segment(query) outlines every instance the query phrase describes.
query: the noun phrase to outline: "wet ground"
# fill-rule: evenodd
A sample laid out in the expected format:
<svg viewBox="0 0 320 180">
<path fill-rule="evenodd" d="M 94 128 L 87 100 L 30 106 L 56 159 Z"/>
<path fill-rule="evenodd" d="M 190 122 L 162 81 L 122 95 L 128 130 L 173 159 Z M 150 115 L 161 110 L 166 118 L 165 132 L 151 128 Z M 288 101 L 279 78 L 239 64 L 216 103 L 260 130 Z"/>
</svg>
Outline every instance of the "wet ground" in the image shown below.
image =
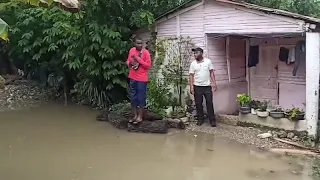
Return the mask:
<svg viewBox="0 0 320 180">
<path fill-rule="evenodd" d="M 70 106 L 66 108 L 61 105 L 46 105 L 41 107 L 27 110 L 4 112 L 0 112 L 0 179 L 7 180 L 136 180 L 208 180 L 216 179 L 233 180 L 251 180 L 255 179 L 264 180 L 313 180 L 308 174 L 311 165 L 299 160 L 276 156 L 250 148 L 234 141 L 212 135 L 202 133 L 173 131 L 167 135 L 141 134 L 130 133 L 115 129 L 107 123 L 95 121 L 96 112 L 82 106 Z"/>
</svg>

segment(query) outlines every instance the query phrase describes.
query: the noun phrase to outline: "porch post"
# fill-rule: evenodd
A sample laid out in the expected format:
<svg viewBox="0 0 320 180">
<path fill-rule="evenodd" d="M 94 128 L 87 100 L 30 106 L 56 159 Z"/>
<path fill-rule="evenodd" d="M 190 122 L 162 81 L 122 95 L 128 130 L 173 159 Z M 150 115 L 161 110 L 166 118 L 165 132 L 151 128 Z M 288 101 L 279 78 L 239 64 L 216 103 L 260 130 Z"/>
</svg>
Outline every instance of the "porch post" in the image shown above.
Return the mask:
<svg viewBox="0 0 320 180">
<path fill-rule="evenodd" d="M 313 136 L 315 136 L 317 132 L 318 113 L 319 105 L 319 85 L 320 63 L 320 33 L 316 32 L 307 32 L 306 35 L 306 118 L 308 135 Z"/>
</svg>

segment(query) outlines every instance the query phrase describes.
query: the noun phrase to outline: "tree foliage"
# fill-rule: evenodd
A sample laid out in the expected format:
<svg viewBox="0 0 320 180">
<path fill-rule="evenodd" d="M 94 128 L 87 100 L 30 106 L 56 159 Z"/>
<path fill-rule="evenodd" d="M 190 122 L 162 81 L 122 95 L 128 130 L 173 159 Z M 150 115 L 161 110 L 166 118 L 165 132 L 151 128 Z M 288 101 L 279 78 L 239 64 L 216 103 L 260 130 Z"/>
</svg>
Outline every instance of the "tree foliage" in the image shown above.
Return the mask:
<svg viewBox="0 0 320 180">
<path fill-rule="evenodd" d="M 280 9 L 304 15 L 316 17 L 320 17 L 320 1 L 318 0 L 245 0 L 246 2 L 255 4 L 267 7 L 272 8 Z"/>
<path fill-rule="evenodd" d="M 36 69 L 45 69 L 50 75 L 50 79 L 55 76 L 59 81 L 64 86 L 71 86 L 63 89 L 73 89 L 79 98 L 88 100 L 92 105 L 100 107 L 105 107 L 109 104 L 126 98 L 125 91 L 127 84 L 127 68 L 124 63 L 127 57 L 127 51 L 132 45 L 131 38 L 133 31 L 140 27 L 150 26 L 154 22 L 154 17 L 177 5 L 180 2 L 164 1 L 157 2 L 153 1 L 144 1 L 122 0 L 115 1 L 107 0 L 95 0 L 91 1 L 83 1 L 81 12 L 75 13 L 67 12 L 56 6 L 49 8 L 43 8 L 20 4 L 12 1 L 5 4 L 7 8 L 0 8 L 0 15 L 10 26 L 10 40 L 8 52 L 13 59 L 17 64 L 22 64 L 27 67 L 26 72 L 35 72 Z"/>
<path fill-rule="evenodd" d="M 87 100 L 94 106 L 104 107 L 109 104 L 126 98 L 126 84 L 127 69 L 124 62 L 127 57 L 127 51 L 132 46 L 131 36 L 136 29 L 142 27 L 150 27 L 156 17 L 177 6 L 187 0 L 174 1 L 168 0 L 144 0 L 140 1 L 136 0 L 87 0 L 81 1 L 81 9 L 76 5 L 64 4 L 61 2 L 70 2 L 70 0 L 0 0 L 0 18 L 5 21 L 0 21 L 0 34 L 4 40 L 7 36 L 7 31 L 9 31 L 10 42 L 6 44 L 7 49 L 1 49 L 1 51 L 7 53 L 19 68 L 28 67 L 24 70 L 30 74 L 43 68 L 51 78 L 55 77 L 60 80 L 52 82 L 60 82 L 69 92 L 72 88 L 78 98 Z M 318 16 L 318 2 L 309 0 L 292 0 L 288 1 L 282 0 L 246 0 L 248 2 L 270 7 L 283 9 L 308 15 Z M 52 1 L 63 5 L 61 6 L 51 5 Z M 78 13 L 73 13 L 66 11 L 66 9 Z M 50 8 L 36 7 L 38 6 L 45 6 Z"/>
</svg>

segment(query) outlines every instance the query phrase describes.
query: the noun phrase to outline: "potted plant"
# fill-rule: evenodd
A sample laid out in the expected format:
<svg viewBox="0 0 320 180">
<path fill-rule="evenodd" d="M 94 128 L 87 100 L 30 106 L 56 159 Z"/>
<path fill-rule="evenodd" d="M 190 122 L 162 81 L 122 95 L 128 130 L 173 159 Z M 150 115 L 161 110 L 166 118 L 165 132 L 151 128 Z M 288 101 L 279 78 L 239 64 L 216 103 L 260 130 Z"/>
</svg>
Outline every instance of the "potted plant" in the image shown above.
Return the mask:
<svg viewBox="0 0 320 180">
<path fill-rule="evenodd" d="M 289 109 L 284 112 L 285 116 L 290 120 L 297 121 L 306 119 L 304 118 L 305 114 L 305 113 L 302 109 L 294 107 L 291 109 Z"/>
<path fill-rule="evenodd" d="M 267 110 L 268 105 L 268 101 L 264 101 L 260 103 L 258 108 L 256 112 L 257 112 L 257 116 L 263 118 L 265 118 L 269 116 L 269 112 Z"/>
<path fill-rule="evenodd" d="M 257 115 L 256 114 L 256 110 L 258 109 L 261 102 L 257 100 L 252 100 L 250 103 L 251 110 L 251 114 Z"/>
<path fill-rule="evenodd" d="M 278 106 L 275 108 L 270 110 L 269 115 L 274 118 L 277 119 L 285 117 L 284 116 L 284 110 L 279 106 Z"/>
<path fill-rule="evenodd" d="M 238 94 L 237 96 L 237 100 L 240 106 L 239 111 L 243 114 L 247 114 L 251 112 L 250 104 L 251 100 L 251 97 L 249 95 L 245 94 Z"/>
</svg>

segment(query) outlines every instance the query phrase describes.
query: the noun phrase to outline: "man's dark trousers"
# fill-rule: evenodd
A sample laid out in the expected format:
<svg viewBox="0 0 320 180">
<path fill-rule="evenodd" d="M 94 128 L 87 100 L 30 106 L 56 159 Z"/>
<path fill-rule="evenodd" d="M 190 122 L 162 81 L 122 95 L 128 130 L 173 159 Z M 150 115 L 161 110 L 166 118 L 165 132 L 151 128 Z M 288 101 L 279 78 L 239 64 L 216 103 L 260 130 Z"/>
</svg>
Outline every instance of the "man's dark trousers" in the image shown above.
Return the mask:
<svg viewBox="0 0 320 180">
<path fill-rule="evenodd" d="M 203 97 L 205 97 L 206 102 L 207 114 L 209 119 L 212 126 L 215 126 L 216 122 L 216 121 L 213 104 L 213 95 L 211 86 L 194 86 L 194 95 L 196 107 L 197 114 L 198 124 L 199 125 L 203 124 L 204 120 L 203 103 Z"/>
</svg>

